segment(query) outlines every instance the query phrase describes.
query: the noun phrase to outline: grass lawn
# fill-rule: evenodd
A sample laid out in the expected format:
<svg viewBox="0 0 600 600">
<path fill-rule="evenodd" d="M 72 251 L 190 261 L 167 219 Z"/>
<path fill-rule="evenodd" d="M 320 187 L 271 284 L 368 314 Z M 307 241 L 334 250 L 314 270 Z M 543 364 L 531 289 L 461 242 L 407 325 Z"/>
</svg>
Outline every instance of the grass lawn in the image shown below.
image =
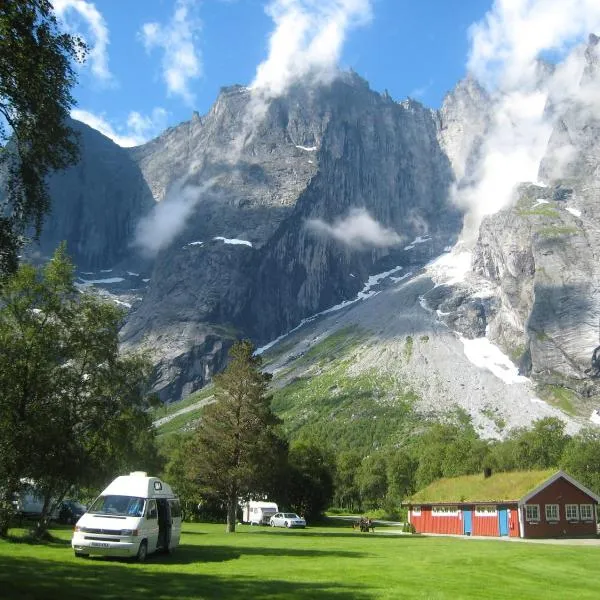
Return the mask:
<svg viewBox="0 0 600 600">
<path fill-rule="evenodd" d="M 54 542 L 34 545 L 20 540 L 0 541 L 0 598 L 5 599 L 154 599 L 176 598 L 181 600 L 198 598 L 293 599 L 357 600 L 376 598 L 455 599 L 462 598 L 545 599 L 597 599 L 600 588 L 600 572 L 595 568 L 600 552 L 599 547 L 529 544 L 395 535 L 382 533 L 361 534 L 348 528 L 312 528 L 292 531 L 243 526 L 234 534 L 225 534 L 223 525 L 185 524 L 181 545 L 172 556 L 151 556 L 145 564 L 107 558 L 75 559 L 69 544 L 70 529 L 53 529 Z"/>
</svg>

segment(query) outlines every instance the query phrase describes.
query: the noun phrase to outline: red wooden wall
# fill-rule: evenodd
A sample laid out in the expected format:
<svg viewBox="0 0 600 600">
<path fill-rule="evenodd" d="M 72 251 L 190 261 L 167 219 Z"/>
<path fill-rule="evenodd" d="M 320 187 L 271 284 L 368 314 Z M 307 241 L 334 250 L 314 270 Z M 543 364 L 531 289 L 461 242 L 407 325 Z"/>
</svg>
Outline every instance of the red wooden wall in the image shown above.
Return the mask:
<svg viewBox="0 0 600 600">
<path fill-rule="evenodd" d="M 524 537 L 534 538 L 569 537 L 596 535 L 595 508 L 596 501 L 564 479 L 560 478 L 541 491 L 526 503 L 531 504 L 540 504 L 540 519 L 538 523 L 527 522 L 525 518 L 525 509 L 523 508 Z M 594 518 L 593 522 L 576 521 L 572 522 L 566 520 L 566 504 L 592 504 L 594 508 Z M 559 504 L 559 521 L 555 523 L 548 523 L 545 518 L 545 504 Z"/>
<path fill-rule="evenodd" d="M 474 505 L 459 505 L 460 515 L 444 516 L 433 516 L 431 506 L 421 506 L 421 516 L 416 516 L 411 509 L 411 522 L 418 533 L 430 533 L 463 535 L 464 529 L 462 510 L 467 509 L 472 509 L 472 536 L 499 536 L 499 525 L 498 514 L 487 516 L 476 516 Z M 517 504 L 505 505 L 501 506 L 509 509 L 509 537 L 519 537 L 518 509 Z"/>
</svg>

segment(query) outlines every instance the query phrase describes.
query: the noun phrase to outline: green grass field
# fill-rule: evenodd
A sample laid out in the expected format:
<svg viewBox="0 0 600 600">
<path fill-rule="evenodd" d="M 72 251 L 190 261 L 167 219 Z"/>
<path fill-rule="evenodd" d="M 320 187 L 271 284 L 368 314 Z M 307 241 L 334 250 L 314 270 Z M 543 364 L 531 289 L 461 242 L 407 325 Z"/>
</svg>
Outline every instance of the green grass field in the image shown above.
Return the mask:
<svg viewBox="0 0 600 600">
<path fill-rule="evenodd" d="M 361 534 L 349 528 L 313 528 L 292 531 L 243 526 L 234 534 L 225 534 L 223 525 L 185 524 L 181 544 L 173 556 L 152 555 L 145 564 L 106 558 L 75 559 L 69 544 L 69 529 L 53 529 L 54 542 L 33 544 L 18 540 L 0 542 L 0 597 L 4 599 L 154 599 L 214 599 L 218 598 L 267 599 L 312 599 L 339 600 L 383 598 L 446 599 L 597 599 L 600 588 L 600 574 L 595 567 L 600 551 L 598 547 L 547 545 L 393 535 L 382 530 L 372 534 Z"/>
</svg>

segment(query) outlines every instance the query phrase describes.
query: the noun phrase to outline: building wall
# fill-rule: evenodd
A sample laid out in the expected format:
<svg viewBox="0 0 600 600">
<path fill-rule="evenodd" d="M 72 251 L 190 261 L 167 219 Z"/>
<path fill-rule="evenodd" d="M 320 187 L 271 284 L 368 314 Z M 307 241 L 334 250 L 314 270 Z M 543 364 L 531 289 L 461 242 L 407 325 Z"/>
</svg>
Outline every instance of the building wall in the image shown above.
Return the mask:
<svg viewBox="0 0 600 600">
<path fill-rule="evenodd" d="M 447 515 L 439 516 L 433 515 L 431 506 L 421 505 L 421 515 L 415 515 L 411 509 L 410 522 L 415 528 L 416 532 L 421 533 L 431 533 L 463 535 L 463 524 L 460 511 L 458 515 Z"/>
<path fill-rule="evenodd" d="M 480 516 L 476 514 L 474 505 L 458 505 L 459 515 L 433 515 L 432 506 L 422 505 L 420 515 L 415 515 L 414 511 L 410 511 L 410 521 L 418 533 L 429 533 L 463 535 L 464 531 L 463 510 L 472 509 L 472 536 L 499 536 L 499 521 L 498 512 L 499 506 L 496 507 L 496 514 L 492 516 Z M 509 509 L 509 537 L 519 537 L 518 510 L 517 504 L 506 505 L 501 506 Z"/>
<path fill-rule="evenodd" d="M 492 516 L 477 516 L 474 509 L 473 515 L 473 535 L 478 536 L 499 536 L 499 516 L 498 512 L 500 508 L 504 508 L 508 509 L 508 535 L 511 537 L 519 537 L 518 510 L 517 504 L 496 505 L 496 514 Z"/>
<path fill-rule="evenodd" d="M 536 523 L 526 521 L 525 506 L 521 507 L 524 530 L 524 537 L 533 538 L 564 537 L 570 537 L 596 535 L 595 504 L 593 499 L 563 478 L 559 478 L 530 499 L 526 504 L 538 504 L 540 508 L 540 520 Z M 590 522 L 566 520 L 566 504 L 592 504 L 594 520 Z M 545 516 L 545 504 L 559 504 L 559 520 L 555 523 L 547 522 Z"/>
</svg>

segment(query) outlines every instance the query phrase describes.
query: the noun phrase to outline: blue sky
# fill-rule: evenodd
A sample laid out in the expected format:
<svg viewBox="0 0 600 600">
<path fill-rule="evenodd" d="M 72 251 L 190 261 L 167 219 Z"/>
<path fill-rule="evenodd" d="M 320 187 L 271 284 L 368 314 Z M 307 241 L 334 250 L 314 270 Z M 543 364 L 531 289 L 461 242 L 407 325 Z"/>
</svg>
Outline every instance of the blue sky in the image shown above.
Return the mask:
<svg viewBox="0 0 600 600">
<path fill-rule="evenodd" d="M 221 86 L 237 83 L 248 84 L 253 81 L 257 67 L 269 54 L 268 38 L 274 29 L 273 19 L 264 11 L 270 0 L 54 0 L 54 6 L 66 27 L 83 35 L 94 51 L 81 69 L 75 95 L 80 113 L 75 114 L 98 128 L 109 128 L 118 140 L 126 144 L 151 137 L 166 127 L 189 119 L 194 109 L 202 114 L 208 111 Z M 448 1 L 444 0 L 363 0 L 371 6 L 370 19 L 349 29 L 340 51 L 339 62 L 342 67 L 354 69 L 369 81 L 373 89 L 380 91 L 387 89 L 399 101 L 409 95 L 433 107 L 438 107 L 444 95 L 465 73 L 469 45 L 468 32 L 470 24 L 481 19 L 492 4 L 475 0 Z M 186 94 L 170 91 L 163 75 L 166 46 L 172 45 L 168 30 L 177 8 L 186 9 L 185 21 L 189 25 L 190 45 L 197 61 L 195 71 L 186 81 Z M 165 45 L 147 43 L 147 24 L 156 24 L 159 31 L 166 34 Z M 176 38 L 178 34 L 175 28 L 170 34 Z M 313 0 L 299 0 L 309 5 Z"/>
<path fill-rule="evenodd" d="M 468 60 L 479 77 L 494 79 L 499 64 L 505 74 L 522 64 L 529 64 L 536 53 L 560 51 L 580 40 L 589 25 L 598 21 L 598 0 L 384 0 L 51 0 L 64 27 L 85 37 L 92 52 L 80 70 L 79 82 L 74 94 L 79 106 L 73 115 L 102 131 L 122 145 L 133 145 L 152 138 L 167 127 L 189 119 L 194 109 L 204 115 L 215 100 L 221 86 L 239 83 L 263 90 L 268 100 L 282 93 L 309 68 L 324 75 L 332 70 L 333 63 L 358 71 L 377 92 L 386 89 L 397 101 L 409 96 L 437 109 L 446 93 L 466 74 Z M 478 42 L 470 34 L 474 23 L 481 29 Z"/>
</svg>

